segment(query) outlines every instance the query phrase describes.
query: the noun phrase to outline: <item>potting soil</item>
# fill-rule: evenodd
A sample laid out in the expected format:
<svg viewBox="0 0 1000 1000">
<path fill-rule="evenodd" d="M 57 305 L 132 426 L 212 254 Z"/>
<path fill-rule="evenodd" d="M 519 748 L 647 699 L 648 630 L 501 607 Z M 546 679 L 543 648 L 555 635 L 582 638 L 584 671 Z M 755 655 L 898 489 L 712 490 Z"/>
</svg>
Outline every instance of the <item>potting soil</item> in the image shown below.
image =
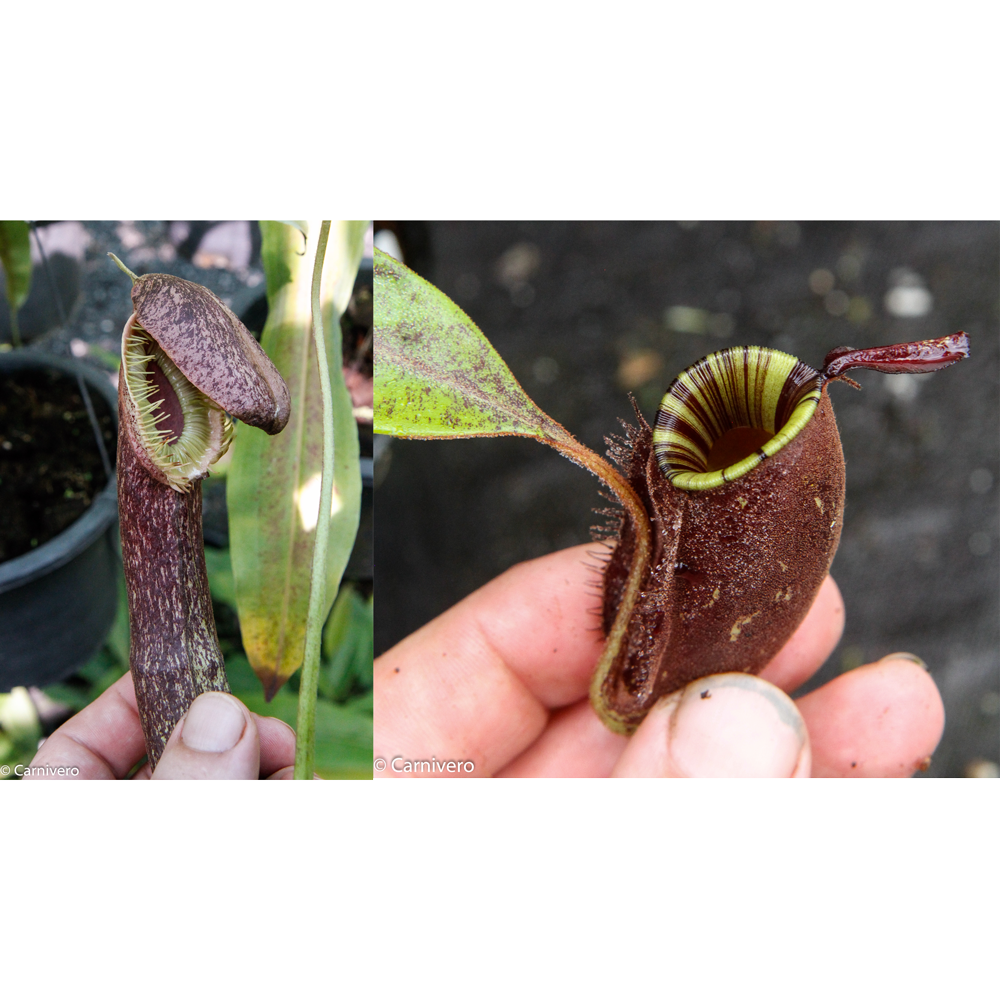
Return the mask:
<svg viewBox="0 0 1000 1000">
<path fill-rule="evenodd" d="M 55 371 L 17 372 L 0 377 L 0 512 L 0 562 L 26 554 L 56 536 L 83 515 L 107 481 L 92 427 L 76 380 Z M 109 456 L 115 455 L 115 425 L 107 402 L 94 390 L 90 395 Z"/>
</svg>

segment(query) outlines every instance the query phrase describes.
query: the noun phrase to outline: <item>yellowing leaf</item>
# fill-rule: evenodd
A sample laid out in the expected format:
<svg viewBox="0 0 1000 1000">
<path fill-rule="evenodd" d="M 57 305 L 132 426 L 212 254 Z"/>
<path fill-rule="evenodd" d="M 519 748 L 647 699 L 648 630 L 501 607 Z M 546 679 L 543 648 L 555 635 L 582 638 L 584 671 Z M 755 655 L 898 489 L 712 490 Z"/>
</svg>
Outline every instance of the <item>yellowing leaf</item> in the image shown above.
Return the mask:
<svg viewBox="0 0 1000 1000">
<path fill-rule="evenodd" d="M 230 521 L 230 548 L 238 609 L 245 652 L 269 699 L 302 664 L 322 464 L 322 403 L 311 328 L 310 287 L 319 222 L 303 224 L 307 234 L 304 254 L 302 230 L 282 223 L 262 222 L 262 256 L 267 276 L 269 313 L 261 344 L 288 384 L 292 402 L 290 420 L 282 433 L 272 438 L 241 425 L 226 486 Z M 324 618 L 333 602 L 357 532 L 361 492 L 357 431 L 350 397 L 343 381 L 339 318 L 348 303 L 360 260 L 366 222 L 340 222 L 332 228 L 324 270 L 323 309 L 333 393 L 335 464 Z"/>
</svg>

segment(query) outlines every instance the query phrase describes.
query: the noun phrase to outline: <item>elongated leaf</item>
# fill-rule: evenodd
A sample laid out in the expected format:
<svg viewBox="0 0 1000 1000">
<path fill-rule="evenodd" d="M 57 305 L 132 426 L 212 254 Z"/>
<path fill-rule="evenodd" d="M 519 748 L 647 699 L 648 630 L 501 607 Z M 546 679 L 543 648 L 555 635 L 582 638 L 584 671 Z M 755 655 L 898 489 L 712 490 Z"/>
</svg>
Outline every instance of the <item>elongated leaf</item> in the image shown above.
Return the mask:
<svg viewBox="0 0 1000 1000">
<path fill-rule="evenodd" d="M 229 550 L 205 547 L 205 558 L 211 596 L 214 600 L 236 607 L 235 588 Z"/>
<path fill-rule="evenodd" d="M 261 223 L 263 233 L 263 226 L 281 225 L 293 228 L 299 232 L 302 238 L 292 237 L 283 232 L 283 236 L 291 243 L 282 242 L 280 253 L 271 252 L 262 247 L 262 258 L 266 258 L 265 265 L 266 290 L 269 301 L 275 296 L 282 286 L 292 281 L 291 264 L 286 254 L 290 245 L 300 256 L 308 248 L 308 222 L 284 221 L 278 223 Z"/>
<path fill-rule="evenodd" d="M 241 631 L 249 660 L 270 698 L 302 663 L 322 465 L 322 404 L 311 329 L 310 284 L 316 241 L 307 236 L 304 255 L 302 233 L 283 223 L 261 222 L 263 261 L 267 278 L 269 313 L 261 343 L 291 390 L 291 416 L 284 432 L 272 438 L 241 426 L 226 487 L 230 522 L 230 548 Z M 327 567 L 326 614 L 333 602 L 357 532 L 361 491 L 357 432 L 351 401 L 341 374 L 340 316 L 348 303 L 361 256 L 366 222 L 335 223 L 328 245 L 323 285 L 323 307 L 333 391 L 335 451 L 335 475 Z M 314 236 L 320 223 L 309 222 L 306 231 Z"/>
<path fill-rule="evenodd" d="M 7 300 L 12 309 L 20 308 L 27 299 L 30 287 L 32 271 L 29 228 L 27 222 L 18 220 L 0 221 L 0 263 L 5 271 Z"/>
<path fill-rule="evenodd" d="M 367 688 L 371 687 L 373 631 L 372 604 L 364 599 L 350 583 L 344 583 L 324 628 L 323 641 L 324 664 L 320 679 L 320 690 L 323 696 L 341 703 L 347 698 L 355 684 Z"/>
<path fill-rule="evenodd" d="M 2 220 L 0 224 L 0 260 L 5 274 L 7 303 L 9 307 L 14 346 L 21 346 L 17 318 L 17 312 L 27 299 L 30 288 L 32 273 L 29 230 L 27 222 L 19 220 Z"/>
<path fill-rule="evenodd" d="M 493 347 L 467 315 L 446 295 L 393 258 L 374 249 L 374 355 L 375 361 L 374 432 L 402 437 L 445 438 L 510 435 L 564 439 L 567 433 L 532 402 Z"/>
</svg>

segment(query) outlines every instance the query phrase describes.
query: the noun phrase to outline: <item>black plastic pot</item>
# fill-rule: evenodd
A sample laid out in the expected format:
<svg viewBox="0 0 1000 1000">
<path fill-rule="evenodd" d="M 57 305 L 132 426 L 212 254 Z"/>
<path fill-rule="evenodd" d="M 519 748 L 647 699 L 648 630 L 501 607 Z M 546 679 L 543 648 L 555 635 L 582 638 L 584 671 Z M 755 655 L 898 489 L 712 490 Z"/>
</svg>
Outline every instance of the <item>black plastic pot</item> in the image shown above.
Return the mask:
<svg viewBox="0 0 1000 1000">
<path fill-rule="evenodd" d="M 83 515 L 62 533 L 27 554 L 0 563 L 0 691 L 9 691 L 13 686 L 47 685 L 70 675 L 96 652 L 104 641 L 116 616 L 119 567 L 113 544 L 117 512 L 116 484 L 114 475 Z M 54 369 L 74 379 L 79 372 L 94 397 L 101 396 L 109 405 L 117 427 L 117 393 L 106 376 L 78 362 L 22 351 L 0 355 L 0 376 L 23 370 Z"/>
</svg>

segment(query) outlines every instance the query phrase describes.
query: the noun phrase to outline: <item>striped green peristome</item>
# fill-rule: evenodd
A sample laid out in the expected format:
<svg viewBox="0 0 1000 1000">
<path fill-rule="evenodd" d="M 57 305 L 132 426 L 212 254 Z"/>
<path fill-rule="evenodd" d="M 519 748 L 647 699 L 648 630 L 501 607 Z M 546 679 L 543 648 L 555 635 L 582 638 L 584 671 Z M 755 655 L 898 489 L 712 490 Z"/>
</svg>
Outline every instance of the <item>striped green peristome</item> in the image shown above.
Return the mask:
<svg viewBox="0 0 1000 1000">
<path fill-rule="evenodd" d="M 710 354 L 680 374 L 671 384 L 660 405 L 653 431 L 653 446 L 659 466 L 673 486 L 686 490 L 708 490 L 738 479 L 789 443 L 807 424 L 815 412 L 821 396 L 821 374 L 787 353 L 760 347 L 736 347 Z"/>
</svg>

